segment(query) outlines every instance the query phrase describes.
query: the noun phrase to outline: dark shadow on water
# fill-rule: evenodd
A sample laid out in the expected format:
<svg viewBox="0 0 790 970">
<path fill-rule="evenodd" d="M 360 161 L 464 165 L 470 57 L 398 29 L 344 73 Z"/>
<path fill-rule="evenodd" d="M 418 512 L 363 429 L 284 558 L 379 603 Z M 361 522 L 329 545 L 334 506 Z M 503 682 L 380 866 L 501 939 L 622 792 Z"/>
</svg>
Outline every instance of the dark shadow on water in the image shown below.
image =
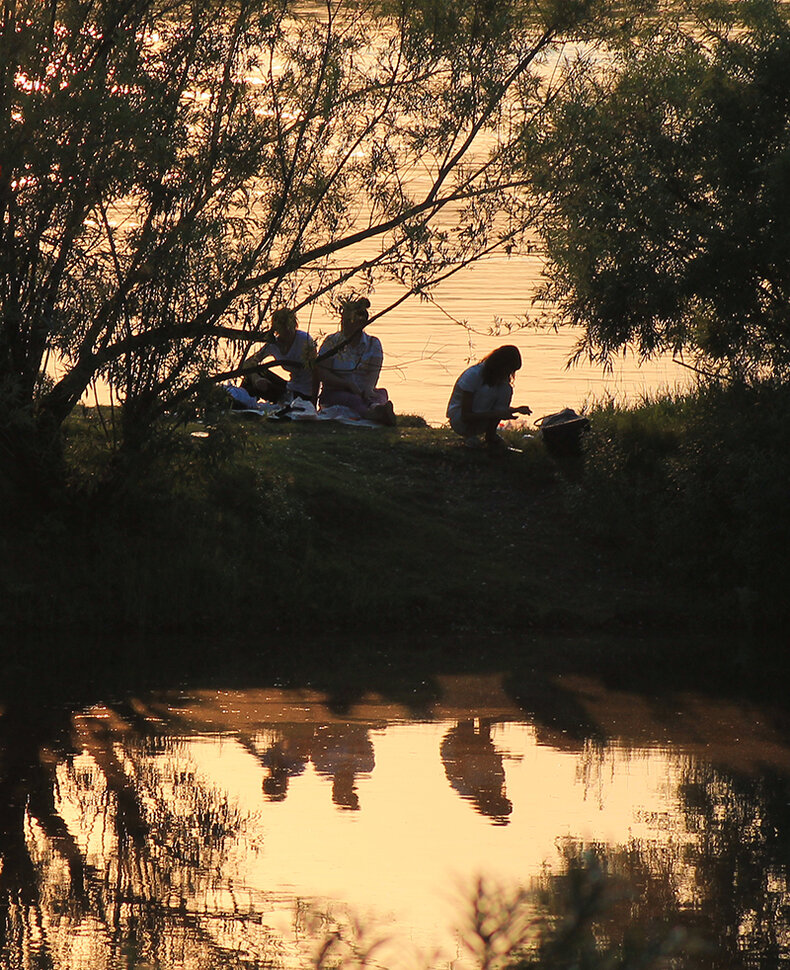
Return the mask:
<svg viewBox="0 0 790 970">
<path fill-rule="evenodd" d="M 658 636 L 627 638 L 606 634 L 595 636 L 515 636 L 473 633 L 443 638 L 341 639 L 336 642 L 319 637 L 313 642 L 281 642 L 276 635 L 263 633 L 259 639 L 236 641 L 144 637 L 108 643 L 100 640 L 4 642 L 0 704 L 30 698 L 32 708 L 83 706 L 96 700 L 124 701 L 130 695 L 150 690 L 189 687 L 309 686 L 325 691 L 332 710 L 347 711 L 363 694 L 375 691 L 401 703 L 416 714 L 428 710 L 438 695 L 437 674 L 505 672 L 517 695 L 542 695 L 542 685 L 559 675 L 594 675 L 613 688 L 655 695 L 692 691 L 710 696 L 745 697 L 780 704 L 788 695 L 790 668 L 784 642 L 753 641 L 743 638 Z"/>
</svg>

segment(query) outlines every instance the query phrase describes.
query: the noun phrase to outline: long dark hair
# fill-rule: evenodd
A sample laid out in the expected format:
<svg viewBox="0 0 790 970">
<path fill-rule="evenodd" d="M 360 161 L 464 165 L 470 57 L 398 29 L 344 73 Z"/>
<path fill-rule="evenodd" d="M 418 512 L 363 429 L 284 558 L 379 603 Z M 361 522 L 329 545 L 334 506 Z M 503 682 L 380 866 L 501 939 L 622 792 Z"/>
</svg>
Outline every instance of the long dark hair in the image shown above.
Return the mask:
<svg viewBox="0 0 790 970">
<path fill-rule="evenodd" d="M 483 382 L 490 387 L 507 381 L 512 383 L 515 373 L 522 367 L 522 360 L 518 348 L 512 345 L 502 345 L 491 352 L 482 360 L 483 372 Z"/>
</svg>

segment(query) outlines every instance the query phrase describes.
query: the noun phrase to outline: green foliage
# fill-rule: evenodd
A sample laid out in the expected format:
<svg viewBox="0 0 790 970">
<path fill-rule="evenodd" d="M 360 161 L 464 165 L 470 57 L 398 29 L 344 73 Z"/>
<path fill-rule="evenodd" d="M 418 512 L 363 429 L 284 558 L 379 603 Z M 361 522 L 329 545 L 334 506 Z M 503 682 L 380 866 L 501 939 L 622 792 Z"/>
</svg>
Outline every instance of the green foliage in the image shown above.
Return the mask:
<svg viewBox="0 0 790 970">
<path fill-rule="evenodd" d="M 556 301 L 560 313 L 586 328 L 580 351 L 605 362 L 629 345 L 647 358 L 661 352 L 691 352 L 706 369 L 740 378 L 790 374 L 790 330 L 789 324 L 790 209 L 786 190 L 790 152 L 790 21 L 785 6 L 762 1 L 674 9 L 598 59 L 593 58 L 553 103 L 550 125 L 527 138 L 527 166 L 547 210 L 541 227 L 546 241 L 550 282 L 545 295 Z"/>
<path fill-rule="evenodd" d="M 598 625 L 619 611 L 619 588 L 601 592 L 592 561 L 574 537 L 577 530 L 567 517 L 552 461 L 541 448 L 493 457 L 464 449 L 450 432 L 420 427 L 362 433 L 358 430 L 255 422 L 229 417 L 224 424 L 183 428 L 133 454 L 113 451 L 91 413 L 67 424 L 66 457 L 72 472 L 66 499 L 43 514 L 13 516 L 0 531 L 0 584 L 4 602 L 0 625 L 75 630 L 236 632 L 253 637 L 265 607 L 265 627 L 300 635 L 365 629 L 371 632 L 497 630 Z"/>
<path fill-rule="evenodd" d="M 605 405 L 592 411 L 584 480 L 575 493 L 581 511 L 602 541 L 626 547 L 637 562 L 649 562 L 656 580 L 680 591 L 708 623 L 752 626 L 755 621 L 774 628 L 787 621 L 786 573 L 790 526 L 784 486 L 790 471 L 790 394 L 785 386 L 766 383 L 758 385 L 708 386 L 687 397 L 666 398 L 627 410 Z"/>
<path fill-rule="evenodd" d="M 129 446 L 141 447 L 151 425 L 200 387 L 235 374 L 246 350 L 260 336 L 257 321 L 283 302 L 299 307 L 324 299 L 359 276 L 359 289 L 391 276 L 415 293 L 501 243 L 498 218 L 506 210 L 520 226 L 529 218 L 529 206 L 510 174 L 512 142 L 499 128 L 502 106 L 517 97 L 537 117 L 543 103 L 538 63 L 569 26 L 567 12 L 537 17 L 530 3 L 434 5 L 412 0 L 395 5 L 345 0 L 309 11 L 287 0 L 136 0 L 132 3 L 18 0 L 0 14 L 0 359 L 0 381 L 14 384 L 17 404 L 55 433 L 93 381 L 109 383 L 123 412 L 117 435 Z M 436 228 L 436 217 L 446 209 L 453 211 L 450 227 Z M 48 389 L 38 379 L 47 369 L 58 377 Z M 592 16 L 584 3 L 575 17 Z"/>
<path fill-rule="evenodd" d="M 690 396 L 660 398 L 629 409 L 606 403 L 592 409 L 581 461 L 554 460 L 535 437 L 525 446 L 521 431 L 505 431 L 512 446 L 525 448 L 495 456 L 463 448 L 449 431 L 417 427 L 370 432 L 304 424 L 250 423 L 227 413 L 209 425 L 179 425 L 134 453 L 114 450 L 93 411 L 68 422 L 65 460 L 70 470 L 69 487 L 56 503 L 26 511 L 21 503 L 12 506 L 0 534 L 1 625 L 11 627 L 135 630 L 255 631 L 262 600 L 271 626 L 293 633 L 412 630 L 416 631 L 678 629 L 697 623 L 708 629 L 779 630 L 787 620 L 786 582 L 790 527 L 785 488 L 790 472 L 790 390 L 767 382 L 758 386 L 706 386 Z"/>
<path fill-rule="evenodd" d="M 298 498 L 291 493 L 287 480 L 264 463 L 256 444 L 218 425 L 210 436 L 196 437 L 187 432 L 151 439 L 144 451 L 119 455 L 108 446 L 92 414 L 69 423 L 65 443 L 72 476 L 67 494 L 46 512 L 21 513 L 1 532 L 0 543 L 6 557 L 0 578 L 5 597 L 0 623 L 21 628 L 55 624 L 60 630 L 199 631 L 203 626 L 254 629 L 263 586 L 274 576 L 291 576 L 302 558 L 308 520 Z M 52 607 L 41 613 L 42 601 Z"/>
</svg>

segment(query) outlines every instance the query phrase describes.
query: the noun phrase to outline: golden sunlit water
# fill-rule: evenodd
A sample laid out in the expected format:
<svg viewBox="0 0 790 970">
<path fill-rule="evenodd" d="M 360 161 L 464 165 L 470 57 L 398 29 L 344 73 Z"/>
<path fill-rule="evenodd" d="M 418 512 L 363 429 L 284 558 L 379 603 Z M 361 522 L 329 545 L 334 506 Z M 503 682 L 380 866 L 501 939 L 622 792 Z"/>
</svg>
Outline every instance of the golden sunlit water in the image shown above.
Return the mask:
<svg viewBox="0 0 790 970">
<path fill-rule="evenodd" d="M 790 749 L 759 713 L 745 705 L 686 696 L 666 703 L 604 689 L 593 679 L 559 678 L 556 687 L 572 700 L 579 716 L 538 719 L 520 706 L 497 677 L 440 677 L 438 698 L 415 710 L 370 693 L 339 713 L 319 691 L 209 690 L 138 698 L 123 713 L 104 704 L 73 714 L 74 753 L 57 759 L 51 816 L 30 804 L 24 838 L 41 882 L 37 904 L 12 906 L 18 934 L 2 948 L 3 967 L 46 952 L 49 966 L 79 970 L 128 967 L 307 966 L 332 933 L 362 944 L 383 940 L 370 965 L 394 968 L 475 966 L 463 928 L 477 880 L 505 890 L 562 872 L 577 852 L 593 847 L 630 877 L 670 886 L 679 906 L 693 912 L 732 892 L 726 853 L 743 852 L 742 868 L 755 850 L 753 826 L 779 824 L 759 779 L 790 770 Z M 779 858 L 772 867 L 759 857 L 765 887 L 750 886 L 748 906 L 758 906 L 769 882 L 787 903 L 786 875 Z M 12 855 L 7 851 L 0 875 L 11 876 Z"/>
<path fill-rule="evenodd" d="M 580 410 L 587 404 L 612 397 L 621 402 L 636 403 L 645 396 L 691 387 L 694 372 L 665 356 L 642 364 L 632 355 L 616 360 L 610 372 L 585 360 L 569 368 L 567 364 L 582 333 L 576 327 L 540 328 L 541 312 L 532 301 L 539 286 L 542 263 L 538 256 L 498 256 L 486 258 L 439 285 L 427 300 L 414 296 L 369 326 L 370 332 L 380 337 L 385 355 L 381 383 L 387 387 L 397 413 L 422 415 L 432 426 L 445 423 L 446 406 L 455 380 L 462 370 L 502 343 L 516 344 L 522 352 L 523 366 L 515 381 L 514 402 L 532 407 L 532 419 L 569 407 Z M 337 322 L 318 309 L 303 311 L 299 322 L 317 336 L 337 329 Z M 403 295 L 403 289 L 386 282 L 370 294 L 372 315 L 384 309 Z"/>
<path fill-rule="evenodd" d="M 610 371 L 585 360 L 568 368 L 568 362 L 582 333 L 578 328 L 540 326 L 541 314 L 532 303 L 540 279 L 541 263 L 537 257 L 500 255 L 484 259 L 437 286 L 428 300 L 415 295 L 371 324 L 368 330 L 381 339 L 385 357 L 380 384 L 387 388 L 397 413 L 421 415 L 432 426 L 446 425 L 446 408 L 456 378 L 467 367 L 504 342 L 517 345 L 522 353 L 523 365 L 515 380 L 514 404 L 528 404 L 533 413 L 526 423 L 569 406 L 578 411 L 595 402 L 613 398 L 619 403 L 635 403 L 662 392 L 688 389 L 694 382 L 694 372 L 666 356 L 642 363 L 631 354 L 615 360 Z M 320 345 L 322 338 L 338 329 L 340 323 L 322 307 L 308 307 L 299 314 L 300 327 L 309 331 Z M 370 294 L 372 315 L 380 312 L 403 296 L 403 289 L 396 284 L 383 282 Z M 96 399 L 91 389 L 84 400 L 89 404 L 109 401 L 106 386 L 99 384 Z"/>
</svg>

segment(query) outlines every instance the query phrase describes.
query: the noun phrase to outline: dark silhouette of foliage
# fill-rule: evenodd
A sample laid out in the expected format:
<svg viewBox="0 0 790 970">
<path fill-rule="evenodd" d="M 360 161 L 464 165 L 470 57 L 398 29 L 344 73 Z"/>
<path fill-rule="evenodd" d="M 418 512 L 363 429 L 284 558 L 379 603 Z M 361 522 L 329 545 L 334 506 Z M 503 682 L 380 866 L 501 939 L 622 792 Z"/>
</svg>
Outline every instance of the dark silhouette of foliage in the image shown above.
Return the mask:
<svg viewBox="0 0 790 970">
<path fill-rule="evenodd" d="M 790 23 L 785 6 L 767 0 L 755 2 L 675 6 L 598 59 L 592 58 L 554 102 L 550 124 L 528 143 L 532 152 L 527 157 L 537 191 L 548 204 L 542 226 L 549 262 L 547 296 L 557 301 L 560 313 L 586 330 L 578 352 L 605 362 L 628 347 L 646 358 L 664 352 L 689 353 L 706 372 L 748 377 L 790 374 L 790 211 L 787 192 L 790 153 Z"/>
<path fill-rule="evenodd" d="M 122 406 L 121 441 L 138 447 L 155 421 L 197 390 L 233 375 L 273 307 L 332 300 L 337 288 L 367 290 L 383 275 L 401 281 L 405 299 L 506 241 L 512 242 L 531 218 L 531 204 L 509 166 L 517 130 L 499 125 L 504 104 L 517 104 L 535 119 L 542 109 L 540 60 L 570 25 L 566 6 L 469 4 L 456 17 L 433 24 L 428 44 L 418 2 L 332 0 L 309 10 L 288 0 L 132 0 L 128 3 L 16 0 L 0 12 L 0 445 L 24 474 L 56 449 L 60 425 L 95 381 L 107 383 Z M 593 16 L 586 0 L 573 6 L 573 21 Z M 513 216 L 508 229 L 496 221 L 503 210 Z M 438 228 L 435 218 L 445 210 L 452 215 Z"/>
</svg>

